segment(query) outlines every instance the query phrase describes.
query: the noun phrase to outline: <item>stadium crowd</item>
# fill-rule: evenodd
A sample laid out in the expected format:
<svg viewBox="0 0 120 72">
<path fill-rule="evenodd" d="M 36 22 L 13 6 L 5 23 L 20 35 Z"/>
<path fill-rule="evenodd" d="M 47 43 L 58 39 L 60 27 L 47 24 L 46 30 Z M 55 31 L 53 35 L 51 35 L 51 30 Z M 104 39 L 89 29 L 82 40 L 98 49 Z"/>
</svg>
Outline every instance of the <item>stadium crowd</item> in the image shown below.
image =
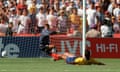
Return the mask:
<svg viewBox="0 0 120 72">
<path fill-rule="evenodd" d="M 48 24 L 50 27 L 50 31 L 61 34 L 66 34 L 70 36 L 74 35 L 77 36 L 81 36 L 82 34 L 82 21 L 83 9 L 83 5 L 82 7 L 83 0 L 0 0 L 0 35 L 3 36 L 13 36 L 17 34 L 36 34 L 41 33 L 44 28 L 44 25 Z M 112 37 L 112 35 L 116 33 L 120 33 L 120 0 L 86 0 L 86 30 L 86 36 L 89 37 Z"/>
</svg>

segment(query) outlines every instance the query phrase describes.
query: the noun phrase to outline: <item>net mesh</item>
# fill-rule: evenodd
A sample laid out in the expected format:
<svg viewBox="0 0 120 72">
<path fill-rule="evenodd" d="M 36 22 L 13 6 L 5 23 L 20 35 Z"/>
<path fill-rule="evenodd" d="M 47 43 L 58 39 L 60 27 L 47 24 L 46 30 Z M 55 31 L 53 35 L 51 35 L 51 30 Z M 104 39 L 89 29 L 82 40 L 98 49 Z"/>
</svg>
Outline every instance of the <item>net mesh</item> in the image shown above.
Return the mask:
<svg viewBox="0 0 120 72">
<path fill-rule="evenodd" d="M 0 50 L 1 54 L 0 52 L 1 55 L 3 51 L 4 51 L 8 52 L 6 54 L 7 57 L 37 57 L 46 56 L 46 53 L 42 51 L 39 45 L 39 37 L 0 37 Z"/>
</svg>

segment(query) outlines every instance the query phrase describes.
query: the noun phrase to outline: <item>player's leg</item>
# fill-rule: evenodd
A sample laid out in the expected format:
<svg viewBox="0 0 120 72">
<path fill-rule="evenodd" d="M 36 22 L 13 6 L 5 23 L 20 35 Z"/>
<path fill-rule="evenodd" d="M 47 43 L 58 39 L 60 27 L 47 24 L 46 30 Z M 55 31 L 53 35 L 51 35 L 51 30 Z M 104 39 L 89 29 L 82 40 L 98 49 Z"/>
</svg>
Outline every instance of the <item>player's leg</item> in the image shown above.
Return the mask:
<svg viewBox="0 0 120 72">
<path fill-rule="evenodd" d="M 62 54 L 58 56 L 60 57 L 60 58 L 66 61 L 67 57 L 66 55 Z"/>
<path fill-rule="evenodd" d="M 90 58 L 90 54 L 91 54 L 89 50 L 86 49 L 85 52 L 85 56 L 86 60 L 89 60 Z"/>
<path fill-rule="evenodd" d="M 95 58 L 89 58 L 91 59 L 87 62 L 89 63 L 99 65 L 105 65 L 105 64 L 94 59 Z"/>
<path fill-rule="evenodd" d="M 68 56 L 67 56 L 63 54 L 52 53 L 51 56 L 52 57 L 54 61 L 61 60 L 62 59 L 66 61 L 66 60 Z"/>
<path fill-rule="evenodd" d="M 71 53 L 67 52 L 66 52 L 62 55 L 69 57 L 75 57 L 75 55 Z"/>
<path fill-rule="evenodd" d="M 62 59 L 62 55 L 60 54 L 55 53 L 51 53 L 51 56 L 54 61 L 56 61 Z"/>
</svg>

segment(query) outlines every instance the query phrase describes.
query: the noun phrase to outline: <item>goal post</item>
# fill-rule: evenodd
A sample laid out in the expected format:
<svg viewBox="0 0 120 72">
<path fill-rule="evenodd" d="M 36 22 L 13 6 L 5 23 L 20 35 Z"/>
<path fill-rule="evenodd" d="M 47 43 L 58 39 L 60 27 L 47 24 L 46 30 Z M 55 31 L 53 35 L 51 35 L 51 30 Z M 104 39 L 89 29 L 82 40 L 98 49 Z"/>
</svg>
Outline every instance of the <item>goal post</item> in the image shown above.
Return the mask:
<svg viewBox="0 0 120 72">
<path fill-rule="evenodd" d="M 82 57 L 86 58 L 85 57 L 85 53 L 86 43 L 86 0 L 83 0 L 83 26 L 82 30 L 83 28 L 82 33 L 83 33 L 82 36 Z"/>
</svg>

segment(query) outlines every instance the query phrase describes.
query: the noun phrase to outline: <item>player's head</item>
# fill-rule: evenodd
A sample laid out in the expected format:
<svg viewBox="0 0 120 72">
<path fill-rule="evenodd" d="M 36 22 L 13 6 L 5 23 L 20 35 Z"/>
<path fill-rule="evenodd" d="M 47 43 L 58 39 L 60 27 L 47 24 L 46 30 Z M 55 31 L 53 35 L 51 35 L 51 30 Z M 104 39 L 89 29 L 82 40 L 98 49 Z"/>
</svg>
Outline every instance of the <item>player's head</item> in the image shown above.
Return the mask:
<svg viewBox="0 0 120 72">
<path fill-rule="evenodd" d="M 86 60 L 89 60 L 90 58 L 90 51 L 86 49 L 85 52 L 85 56 Z"/>
</svg>

